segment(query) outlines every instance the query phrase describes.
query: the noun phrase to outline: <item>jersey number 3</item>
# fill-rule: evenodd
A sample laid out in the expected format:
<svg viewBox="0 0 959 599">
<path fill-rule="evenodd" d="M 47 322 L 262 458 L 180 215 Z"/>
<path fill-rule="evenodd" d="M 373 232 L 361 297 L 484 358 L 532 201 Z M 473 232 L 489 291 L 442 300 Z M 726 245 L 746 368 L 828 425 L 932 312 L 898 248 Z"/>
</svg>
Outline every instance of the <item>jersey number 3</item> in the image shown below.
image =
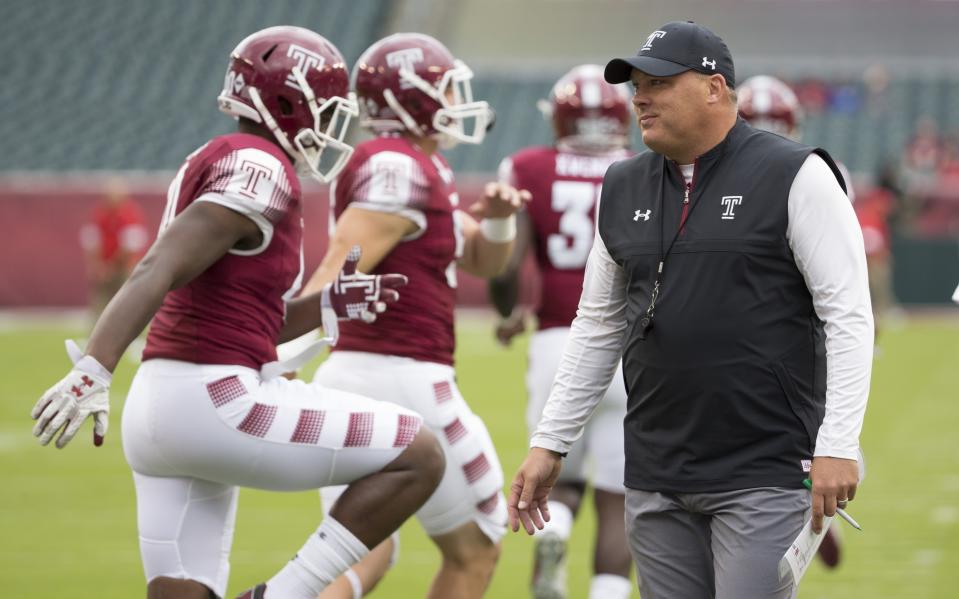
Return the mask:
<svg viewBox="0 0 959 599">
<path fill-rule="evenodd" d="M 552 186 L 552 211 L 562 214 L 559 223 L 559 232 L 548 236 L 547 243 L 547 252 L 550 260 L 555 268 L 566 269 L 583 268 L 586 263 L 594 234 L 594 226 L 592 216 L 602 185 L 583 181 L 555 181 Z"/>
</svg>

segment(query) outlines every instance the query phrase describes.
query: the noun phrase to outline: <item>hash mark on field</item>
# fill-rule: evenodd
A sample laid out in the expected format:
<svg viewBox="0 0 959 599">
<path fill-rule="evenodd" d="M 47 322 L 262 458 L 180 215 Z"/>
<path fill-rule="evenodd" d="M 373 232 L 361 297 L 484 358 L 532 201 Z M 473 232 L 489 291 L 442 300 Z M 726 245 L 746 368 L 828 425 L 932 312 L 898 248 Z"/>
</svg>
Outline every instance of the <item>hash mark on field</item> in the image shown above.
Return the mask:
<svg viewBox="0 0 959 599">
<path fill-rule="evenodd" d="M 0 431 L 0 453 L 13 452 L 23 448 L 29 445 L 33 442 L 33 435 L 28 431 L 17 431 L 13 432 L 9 431 Z"/>
<path fill-rule="evenodd" d="M 930 519 L 932 523 L 939 525 L 947 525 L 956 523 L 959 519 L 959 507 L 948 505 L 941 505 L 935 507 L 931 514 Z"/>
<path fill-rule="evenodd" d="M 919 566 L 930 567 L 937 565 L 942 560 L 942 553 L 940 550 L 932 549 L 923 549 L 916 552 L 914 558 L 915 564 Z"/>
</svg>

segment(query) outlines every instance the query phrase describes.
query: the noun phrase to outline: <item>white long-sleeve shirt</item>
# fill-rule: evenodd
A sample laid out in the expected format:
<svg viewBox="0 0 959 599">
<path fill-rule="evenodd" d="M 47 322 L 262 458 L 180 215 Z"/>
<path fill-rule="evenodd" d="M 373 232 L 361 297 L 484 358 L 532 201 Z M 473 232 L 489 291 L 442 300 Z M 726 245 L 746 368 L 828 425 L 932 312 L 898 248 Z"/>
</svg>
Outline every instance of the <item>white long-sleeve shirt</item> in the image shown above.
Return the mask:
<svg viewBox="0 0 959 599">
<path fill-rule="evenodd" d="M 862 234 L 850 202 L 824 159 L 811 153 L 797 173 L 788 195 L 788 222 L 786 236 L 798 268 L 810 292 L 816 313 L 825 324 L 827 369 L 825 417 L 819 430 L 814 455 L 856 459 L 870 384 L 874 331 Z M 625 272 L 614 262 L 597 231 L 587 263 L 582 296 L 547 404 L 529 445 L 565 453 L 579 437 L 584 426 L 609 385 L 620 361 L 627 335 Z M 692 165 L 683 168 L 688 183 L 692 176 Z"/>
</svg>

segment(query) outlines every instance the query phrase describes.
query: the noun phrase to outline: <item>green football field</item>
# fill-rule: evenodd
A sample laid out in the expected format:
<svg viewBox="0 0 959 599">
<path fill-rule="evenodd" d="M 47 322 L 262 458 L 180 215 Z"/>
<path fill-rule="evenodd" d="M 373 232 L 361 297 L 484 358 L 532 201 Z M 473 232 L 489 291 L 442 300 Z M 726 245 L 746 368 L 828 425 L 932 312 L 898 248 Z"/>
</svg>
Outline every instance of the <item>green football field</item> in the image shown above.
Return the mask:
<svg viewBox="0 0 959 599">
<path fill-rule="evenodd" d="M 799 597 L 815 599 L 942 598 L 959 596 L 959 310 L 937 316 L 916 317 L 883 332 L 862 441 L 868 464 L 867 478 L 849 511 L 866 529 L 861 534 L 844 525 L 846 555 L 839 569 L 830 573 L 815 563 L 804 581 Z M 104 448 L 92 448 L 89 424 L 66 450 L 38 447 L 30 433 L 29 411 L 38 396 L 69 369 L 61 340 L 82 332 L 52 321 L 18 325 L 0 326 L 0 473 L 0 594 L 15 598 L 127 598 L 145 595 L 136 537 L 133 485 L 121 451 L 119 428 L 122 400 L 135 366 L 124 361 L 115 378 L 110 433 Z M 525 367 L 525 340 L 506 351 L 493 344 L 490 321 L 467 316 L 459 326 L 458 377 L 463 394 L 488 425 L 509 480 L 526 452 L 523 375 Z M 316 493 L 278 494 L 244 491 L 241 495 L 229 596 L 269 576 L 296 551 L 320 520 Z M 402 528 L 402 553 L 399 561 L 372 597 L 423 598 L 439 557 L 414 521 Z M 496 598 L 526 597 L 532 544 L 525 534 L 508 534 L 488 596 Z M 570 598 L 586 598 L 593 528 L 591 508 L 586 506 L 575 528 L 570 555 Z"/>
</svg>

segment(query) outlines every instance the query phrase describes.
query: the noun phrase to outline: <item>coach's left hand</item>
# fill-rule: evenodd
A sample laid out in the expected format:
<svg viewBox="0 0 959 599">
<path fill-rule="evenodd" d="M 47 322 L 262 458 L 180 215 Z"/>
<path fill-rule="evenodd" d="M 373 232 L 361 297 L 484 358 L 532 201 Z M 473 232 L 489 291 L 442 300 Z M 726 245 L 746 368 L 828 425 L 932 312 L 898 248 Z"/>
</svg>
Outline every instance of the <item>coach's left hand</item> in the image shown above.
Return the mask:
<svg viewBox="0 0 959 599">
<path fill-rule="evenodd" d="M 823 516 L 834 516 L 837 507 L 845 507 L 845 503 L 854 499 L 859 481 L 859 469 L 857 460 L 822 456 L 818 456 L 813 459 L 810 475 L 812 483 L 812 531 L 818 534 L 822 531 Z"/>
</svg>

